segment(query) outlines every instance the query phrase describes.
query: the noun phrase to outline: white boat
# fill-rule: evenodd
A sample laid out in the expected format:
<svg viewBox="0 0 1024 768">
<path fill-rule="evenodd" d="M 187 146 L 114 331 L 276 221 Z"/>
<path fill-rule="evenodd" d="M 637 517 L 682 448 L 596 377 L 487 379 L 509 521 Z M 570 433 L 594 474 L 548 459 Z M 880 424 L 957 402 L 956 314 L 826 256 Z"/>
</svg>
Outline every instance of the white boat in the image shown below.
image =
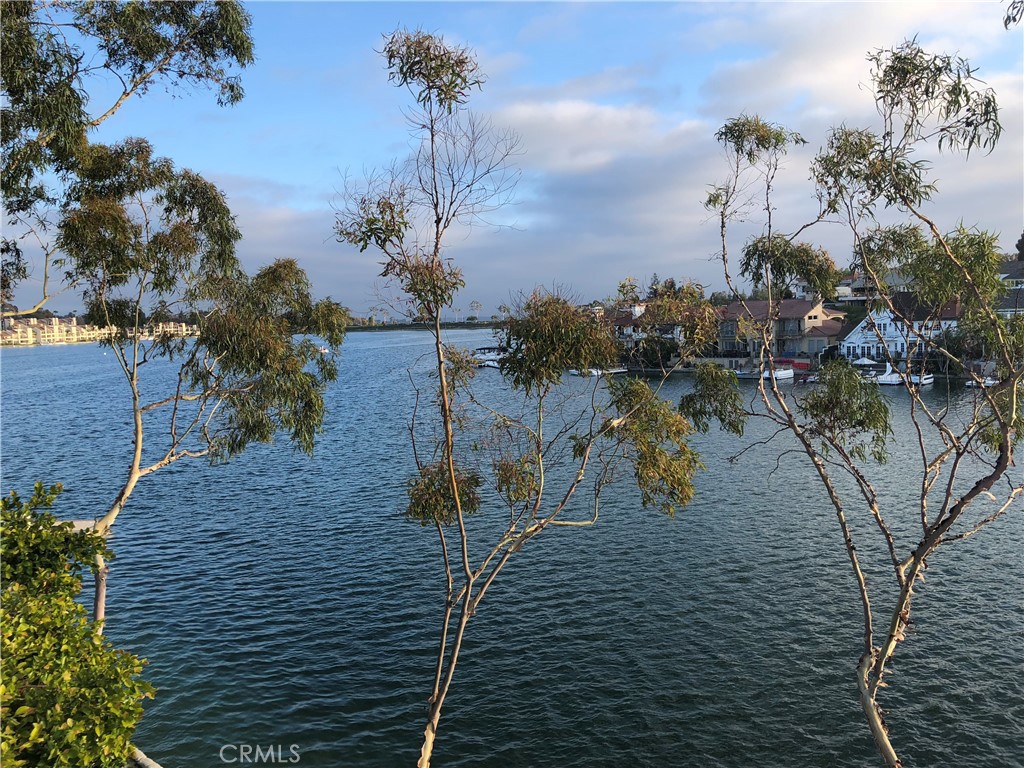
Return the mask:
<svg viewBox="0 0 1024 768">
<path fill-rule="evenodd" d="M 757 369 L 752 370 L 733 370 L 738 378 L 744 380 L 755 380 L 762 378 L 766 380 L 770 380 L 772 376 L 771 370 L 767 369 L 762 372 Z M 795 372 L 793 368 L 788 366 L 781 366 L 774 369 L 775 379 L 780 381 L 794 379 Z"/>
<path fill-rule="evenodd" d="M 582 371 L 574 369 L 570 369 L 569 372 L 571 375 L 585 377 L 598 377 L 604 375 L 623 374 L 628 373 L 628 369 L 624 367 L 617 367 L 609 369 L 586 369 Z"/>
<path fill-rule="evenodd" d="M 505 348 L 498 346 L 476 348 L 471 355 L 478 367 L 498 368 L 501 360 L 503 359 L 507 352 Z"/>
<path fill-rule="evenodd" d="M 965 387 L 972 387 L 987 388 L 992 387 L 998 384 L 1000 380 L 987 376 L 980 379 L 981 380 L 970 379 L 965 382 Z"/>
<path fill-rule="evenodd" d="M 891 365 L 887 363 L 885 372 L 874 377 L 874 381 L 880 385 L 904 385 L 908 380 L 911 385 L 920 386 L 924 386 L 931 385 L 934 381 L 934 375 L 929 373 L 917 374 L 910 374 L 892 369 Z"/>
</svg>

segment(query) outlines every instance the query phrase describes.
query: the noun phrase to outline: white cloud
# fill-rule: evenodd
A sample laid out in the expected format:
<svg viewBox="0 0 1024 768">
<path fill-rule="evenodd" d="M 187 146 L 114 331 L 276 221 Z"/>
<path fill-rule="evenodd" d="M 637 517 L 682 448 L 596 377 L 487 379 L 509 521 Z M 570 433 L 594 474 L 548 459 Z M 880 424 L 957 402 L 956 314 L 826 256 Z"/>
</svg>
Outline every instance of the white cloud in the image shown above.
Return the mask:
<svg viewBox="0 0 1024 768">
<path fill-rule="evenodd" d="M 494 124 L 510 127 L 520 135 L 526 153 L 521 162 L 524 167 L 554 172 L 575 172 L 592 170 L 606 166 L 618 157 L 642 150 L 658 139 L 659 116 L 645 107 L 614 107 L 580 99 L 549 102 L 522 102 L 499 109 L 494 115 Z"/>
</svg>

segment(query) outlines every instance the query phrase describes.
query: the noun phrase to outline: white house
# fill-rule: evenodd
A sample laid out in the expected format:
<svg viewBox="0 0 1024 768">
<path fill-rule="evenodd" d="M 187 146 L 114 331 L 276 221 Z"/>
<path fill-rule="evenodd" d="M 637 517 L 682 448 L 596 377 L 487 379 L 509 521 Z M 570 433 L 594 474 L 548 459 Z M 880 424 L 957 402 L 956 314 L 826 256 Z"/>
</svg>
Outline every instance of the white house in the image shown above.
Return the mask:
<svg viewBox="0 0 1024 768">
<path fill-rule="evenodd" d="M 924 354 L 924 342 L 956 329 L 962 310 L 959 300 L 954 300 L 937 309 L 921 305 L 913 294 L 908 292 L 899 292 L 892 295 L 895 313 L 887 307 L 877 306 L 868 311 L 868 315 L 840 341 L 840 352 L 849 360 L 865 357 L 881 360 L 886 358 L 886 351 L 892 358 L 903 359 Z"/>
<path fill-rule="evenodd" d="M 1009 289 L 1000 302 L 997 312 L 1005 317 L 1009 317 L 1024 314 L 1024 261 L 1012 260 L 1003 263 L 1000 270 L 1000 278 Z"/>
</svg>

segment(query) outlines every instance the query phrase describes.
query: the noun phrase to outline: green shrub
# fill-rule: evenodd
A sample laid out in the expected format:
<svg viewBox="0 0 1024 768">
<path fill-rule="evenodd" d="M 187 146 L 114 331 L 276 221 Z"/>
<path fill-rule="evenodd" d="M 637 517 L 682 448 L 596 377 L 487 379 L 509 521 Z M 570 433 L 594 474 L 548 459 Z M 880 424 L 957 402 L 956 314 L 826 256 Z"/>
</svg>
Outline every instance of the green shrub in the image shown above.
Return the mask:
<svg viewBox="0 0 1024 768">
<path fill-rule="evenodd" d="M 0 607 L 0 720 L 0 760 L 6 768 L 47 765 L 56 768 L 122 768 L 132 749 L 130 739 L 142 714 L 141 700 L 153 696 L 153 687 L 139 678 L 144 661 L 111 646 L 75 599 L 82 587 L 82 573 L 97 553 L 111 557 L 102 539 L 89 531 L 74 531 L 70 522 L 61 523 L 47 511 L 61 490 L 60 485 L 45 489 L 37 482 L 33 496 L 26 503 L 14 492 L 2 500 L 2 531 L 0 535 L 3 580 Z"/>
</svg>

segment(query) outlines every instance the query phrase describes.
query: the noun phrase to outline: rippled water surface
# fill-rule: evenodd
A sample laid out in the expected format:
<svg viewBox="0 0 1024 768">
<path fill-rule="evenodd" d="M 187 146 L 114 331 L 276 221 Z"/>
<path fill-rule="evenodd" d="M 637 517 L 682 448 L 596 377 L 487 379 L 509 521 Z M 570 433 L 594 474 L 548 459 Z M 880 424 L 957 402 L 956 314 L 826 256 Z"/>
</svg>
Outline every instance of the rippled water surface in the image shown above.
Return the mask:
<svg viewBox="0 0 1024 768">
<path fill-rule="evenodd" d="M 694 440 L 708 468 L 699 475 L 696 500 L 673 520 L 644 509 L 624 486 L 605 499 L 595 528 L 547 532 L 510 562 L 473 620 L 436 744 L 435 766 L 549 766 L 852 767 L 878 764 L 856 700 L 853 671 L 860 648 L 860 608 L 834 517 L 808 468 L 784 441 L 746 452 L 735 464 L 727 459 L 761 436 L 755 424 L 743 442 L 716 432 Z M 284 745 L 297 745 L 302 766 L 412 766 L 418 751 L 443 596 L 443 578 L 435 532 L 401 520 L 405 480 L 413 467 L 406 426 L 415 399 L 406 370 L 430 349 L 426 333 L 352 333 L 345 342 L 340 380 L 328 392 L 329 420 L 312 460 L 281 443 L 256 447 L 226 467 L 178 464 L 143 480 L 115 527 L 108 633 L 118 644 L 149 659 L 147 676 L 158 688 L 135 741 L 166 768 L 220 766 L 223 745 Z M 916 602 L 913 630 L 899 652 L 884 700 L 893 737 L 908 766 L 998 768 L 1024 765 L 1024 518 L 1018 509 L 979 536 L 939 552 Z M 66 485 L 58 510 L 65 517 L 95 517 L 116 494 L 129 459 L 128 401 L 113 358 L 96 345 L 2 350 L 2 488 L 28 490 L 35 479 Z M 914 521 L 906 501 L 916 493 L 912 440 L 903 438 L 897 458 L 880 471 L 892 517 Z M 865 558 L 879 555 L 860 510 L 851 505 Z M 508 397 L 496 371 L 483 370 L 479 382 L 490 398 Z M 459 332 L 452 339 L 471 347 L 488 343 L 487 334 Z M 883 568 L 870 576 L 881 603 L 890 578 Z M 893 406 L 903 427 L 907 404 L 896 392 Z M 687 385 L 682 379 L 664 391 L 673 400 Z"/>
</svg>

